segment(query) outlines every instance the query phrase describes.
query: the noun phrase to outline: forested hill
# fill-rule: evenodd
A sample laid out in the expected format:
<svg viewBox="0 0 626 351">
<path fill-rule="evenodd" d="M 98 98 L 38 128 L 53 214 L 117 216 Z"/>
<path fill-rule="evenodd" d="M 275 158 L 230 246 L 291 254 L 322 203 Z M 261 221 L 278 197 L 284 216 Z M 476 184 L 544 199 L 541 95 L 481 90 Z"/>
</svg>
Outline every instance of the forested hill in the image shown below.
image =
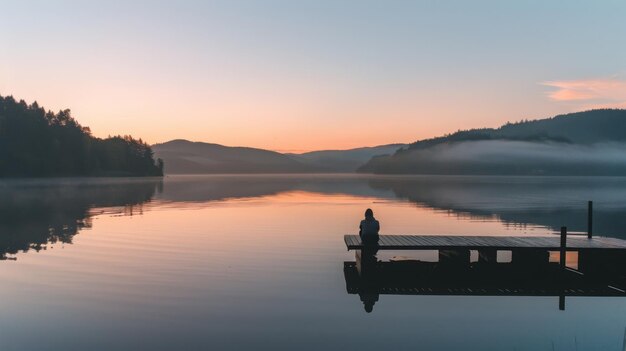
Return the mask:
<svg viewBox="0 0 626 351">
<path fill-rule="evenodd" d="M 461 131 L 441 137 L 423 140 L 412 143 L 406 150 L 427 148 L 439 144 L 467 141 L 488 140 L 548 141 L 564 142 L 582 144 L 590 144 L 604 142 L 626 142 L 626 110 L 620 109 L 599 109 L 560 115 L 551 118 L 513 123 L 508 123 L 499 128 L 486 128 Z"/>
<path fill-rule="evenodd" d="M 54 113 L 41 107 L 35 102 L 29 105 L 22 100 L 18 102 L 12 96 L 0 97 L 0 177 L 46 177 L 69 176 L 162 176 L 162 162 L 155 163 L 151 147 L 140 139 L 136 140 L 129 136 L 119 136 L 102 139 L 92 136 L 89 129 L 80 125 L 71 115 L 68 109 Z"/>
<path fill-rule="evenodd" d="M 542 175 L 626 175 L 626 110 L 614 109 L 601 109 L 556 116 L 548 119 L 510 123 L 496 129 L 488 128 L 463 131 L 440 137 L 415 142 L 389 156 L 375 157 L 359 168 L 359 172 L 397 174 L 459 174 Z"/>
</svg>

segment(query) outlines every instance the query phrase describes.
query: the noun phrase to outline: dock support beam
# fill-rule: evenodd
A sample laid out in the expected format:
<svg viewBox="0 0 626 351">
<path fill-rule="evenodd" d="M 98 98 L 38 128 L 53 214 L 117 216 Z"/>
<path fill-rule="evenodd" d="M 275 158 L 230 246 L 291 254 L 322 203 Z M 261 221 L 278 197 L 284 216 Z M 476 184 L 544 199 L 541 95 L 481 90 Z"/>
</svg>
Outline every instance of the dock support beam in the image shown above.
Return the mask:
<svg viewBox="0 0 626 351">
<path fill-rule="evenodd" d="M 591 239 L 593 236 L 593 201 L 589 201 L 587 204 L 587 238 Z"/>
<path fill-rule="evenodd" d="M 599 250 L 585 250 L 579 252 L 579 259 L 578 270 L 586 274 L 596 277 L 617 277 L 626 276 L 626 252 Z"/>
<path fill-rule="evenodd" d="M 549 251 L 545 250 L 535 249 L 520 249 L 512 251 L 512 263 L 521 267 L 521 268 L 528 267 L 538 268 L 549 264 Z"/>
<path fill-rule="evenodd" d="M 483 249 L 479 249 L 478 252 L 478 262 L 486 264 L 493 264 L 497 263 L 497 250 L 495 249 L 490 248 L 487 248 Z"/>
<path fill-rule="evenodd" d="M 470 250 L 465 250 L 457 249 L 455 250 L 439 250 L 439 264 L 446 267 L 465 268 L 469 268 L 470 262 Z"/>
</svg>

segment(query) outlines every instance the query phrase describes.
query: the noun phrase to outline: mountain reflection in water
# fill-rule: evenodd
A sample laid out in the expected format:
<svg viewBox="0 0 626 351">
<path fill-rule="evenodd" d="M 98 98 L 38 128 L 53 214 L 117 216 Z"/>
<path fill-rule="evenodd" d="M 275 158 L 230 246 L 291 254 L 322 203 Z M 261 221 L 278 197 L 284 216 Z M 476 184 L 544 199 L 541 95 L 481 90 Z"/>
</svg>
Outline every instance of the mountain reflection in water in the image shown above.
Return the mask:
<svg viewBox="0 0 626 351">
<path fill-rule="evenodd" d="M 467 176 L 385 176 L 343 175 L 213 175 L 209 176 L 174 176 L 163 179 L 81 179 L 37 180 L 12 180 L 0 182 L 0 259 L 6 259 L 7 255 L 31 249 L 39 250 L 54 242 L 70 243 L 80 230 L 91 226 L 91 217 L 103 211 L 132 215 L 141 210 L 163 205 L 194 206 L 235 199 L 249 199 L 294 192 L 303 192 L 324 195 L 346 195 L 371 198 L 375 201 L 396 201 L 412 203 L 421 208 L 450 213 L 460 220 L 494 221 L 516 226 L 534 226 L 556 231 L 565 224 L 571 232 L 584 232 L 587 227 L 586 201 L 594 199 L 594 233 L 626 239 L 626 178 L 602 177 L 519 177 Z"/>
<path fill-rule="evenodd" d="M 166 190 L 158 196 L 162 200 L 173 202 L 196 203 L 242 198 L 250 198 L 299 191 L 330 195 L 337 194 L 377 198 L 381 201 L 407 201 L 423 208 L 448 212 L 461 218 L 497 221 L 507 224 L 545 227 L 556 232 L 564 225 L 568 226 L 570 232 L 585 232 L 587 228 L 587 201 L 595 200 L 594 217 L 594 233 L 626 239 L 626 178 L 616 177 L 511 177 L 489 176 L 363 176 L 341 175 L 281 176 L 269 175 L 265 176 L 245 176 L 181 177 L 167 182 Z"/>
</svg>

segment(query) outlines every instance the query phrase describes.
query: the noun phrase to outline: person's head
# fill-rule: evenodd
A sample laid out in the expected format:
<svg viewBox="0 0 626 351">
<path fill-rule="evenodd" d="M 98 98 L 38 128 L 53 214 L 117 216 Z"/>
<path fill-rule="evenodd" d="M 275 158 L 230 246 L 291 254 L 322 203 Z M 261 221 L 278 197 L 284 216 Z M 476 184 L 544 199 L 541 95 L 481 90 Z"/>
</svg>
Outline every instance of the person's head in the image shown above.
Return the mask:
<svg viewBox="0 0 626 351">
<path fill-rule="evenodd" d="M 368 208 L 365 212 L 365 217 L 366 219 L 370 219 L 374 218 L 373 212 L 372 210 Z"/>
</svg>

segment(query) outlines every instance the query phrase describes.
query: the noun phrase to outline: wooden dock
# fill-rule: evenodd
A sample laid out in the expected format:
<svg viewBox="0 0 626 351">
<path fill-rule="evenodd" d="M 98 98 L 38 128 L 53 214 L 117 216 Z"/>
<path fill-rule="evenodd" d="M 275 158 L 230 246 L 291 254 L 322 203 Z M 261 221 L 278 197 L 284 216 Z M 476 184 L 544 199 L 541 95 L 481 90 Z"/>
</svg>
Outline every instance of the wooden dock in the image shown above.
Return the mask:
<svg viewBox="0 0 626 351">
<path fill-rule="evenodd" d="M 540 269 L 550 263 L 550 252 L 559 252 L 559 265 L 562 270 L 567 269 L 566 252 L 577 252 L 577 270 L 588 275 L 601 276 L 612 276 L 621 279 L 626 277 L 626 240 L 602 237 L 567 236 L 567 229 L 563 227 L 560 236 L 462 236 L 428 235 L 381 235 L 378 244 L 374 246 L 363 246 L 359 235 L 344 235 L 344 241 L 347 249 L 356 251 L 357 270 L 361 271 L 376 262 L 375 253 L 381 250 L 438 250 L 438 264 L 443 267 L 471 267 L 471 251 L 477 251 L 479 264 L 498 264 L 498 252 L 510 252 L 511 256 L 510 262 L 519 267 L 523 267 L 528 271 Z"/>
<path fill-rule="evenodd" d="M 356 251 L 354 262 L 344 262 L 344 272 L 348 293 L 359 295 L 366 311 L 370 313 L 381 294 L 425 295 L 538 296 L 559 296 L 559 309 L 565 310 L 565 296 L 626 296 L 626 240 L 593 236 L 593 201 L 588 201 L 588 230 L 586 236 L 567 236 L 567 227 L 561 227 L 560 236 L 460 236 L 438 235 L 380 235 L 378 245 L 364 245 L 358 235 L 344 235 L 344 241 L 347 249 Z M 438 262 L 424 262 L 417 260 L 410 262 L 379 262 L 375 255 L 381 250 L 438 250 Z M 566 252 L 577 252 L 576 270 L 567 266 Z M 499 262 L 497 254 L 502 251 L 510 252 L 511 261 Z M 551 251 L 559 254 L 559 264 L 550 262 Z M 471 262 L 471 250 L 478 253 L 477 261 Z"/>
<path fill-rule="evenodd" d="M 546 236 L 538 237 L 528 236 L 524 237 L 518 236 L 460 236 L 426 235 L 381 235 L 377 249 L 382 250 L 478 250 L 487 249 L 512 251 L 522 249 L 528 249 L 552 251 L 559 251 L 561 247 L 561 238 L 557 236 Z M 595 237 L 590 239 L 586 237 L 575 237 L 569 236 L 566 241 L 566 251 L 593 251 L 602 250 L 626 252 L 626 240 L 602 237 Z M 348 250 L 360 250 L 364 248 L 359 235 L 344 235 L 344 241 Z"/>
</svg>

